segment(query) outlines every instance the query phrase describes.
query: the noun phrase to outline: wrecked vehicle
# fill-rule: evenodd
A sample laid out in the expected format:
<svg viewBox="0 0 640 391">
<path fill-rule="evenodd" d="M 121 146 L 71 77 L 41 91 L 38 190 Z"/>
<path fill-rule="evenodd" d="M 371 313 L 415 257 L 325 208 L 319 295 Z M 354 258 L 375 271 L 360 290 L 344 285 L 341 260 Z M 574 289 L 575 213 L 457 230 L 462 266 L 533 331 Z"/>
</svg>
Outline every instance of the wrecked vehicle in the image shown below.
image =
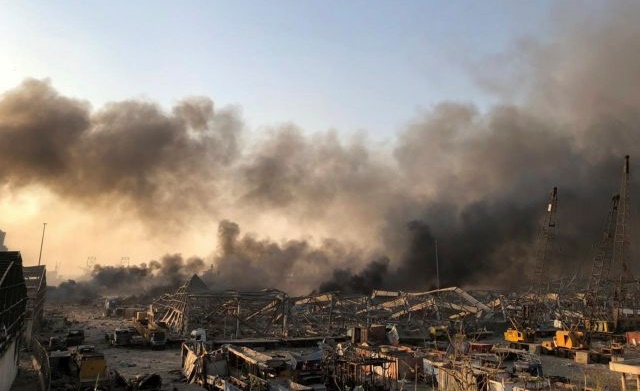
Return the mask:
<svg viewBox="0 0 640 391">
<path fill-rule="evenodd" d="M 73 349 L 65 351 L 58 351 L 52 352 L 49 356 L 49 363 L 51 370 L 51 380 L 52 390 L 60 386 L 67 390 L 69 385 L 78 390 L 99 388 L 97 389 L 108 389 L 109 385 L 106 362 L 104 354 L 96 351 L 94 346 L 88 345 L 80 345 Z"/>
<path fill-rule="evenodd" d="M 85 340 L 85 335 L 84 330 L 80 329 L 73 329 L 69 330 L 65 339 L 67 347 L 78 346 L 83 344 Z"/>
<path fill-rule="evenodd" d="M 136 331 L 143 339 L 143 344 L 152 348 L 164 348 L 167 343 L 167 330 L 161 324 L 157 324 L 148 318 L 146 312 L 138 312 L 133 323 Z"/>
<path fill-rule="evenodd" d="M 114 332 L 110 334 L 109 342 L 113 346 L 130 346 L 133 334 L 130 329 L 126 328 L 117 328 Z"/>
</svg>

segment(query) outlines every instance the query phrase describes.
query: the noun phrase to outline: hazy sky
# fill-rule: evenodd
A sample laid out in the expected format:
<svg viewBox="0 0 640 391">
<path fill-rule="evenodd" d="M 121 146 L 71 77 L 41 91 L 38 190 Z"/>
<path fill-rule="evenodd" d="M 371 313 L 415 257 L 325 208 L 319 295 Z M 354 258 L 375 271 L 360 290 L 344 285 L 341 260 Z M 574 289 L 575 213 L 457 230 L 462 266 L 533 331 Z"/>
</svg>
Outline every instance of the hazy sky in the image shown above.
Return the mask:
<svg viewBox="0 0 640 391">
<path fill-rule="evenodd" d="M 204 95 L 212 97 L 217 105 L 238 105 L 250 128 L 293 122 L 309 132 L 333 129 L 348 134 L 363 130 L 375 139 L 384 140 L 390 137 L 420 110 L 446 99 L 473 102 L 483 108 L 491 102 L 491 97 L 479 89 L 471 75 L 483 58 L 502 52 L 519 39 L 529 37 L 543 39 L 552 13 L 548 1 L 470 1 L 82 1 L 0 1 L 0 92 L 13 87 L 27 77 L 50 78 L 54 87 L 64 94 L 89 100 L 96 109 L 108 101 L 142 97 L 161 102 L 166 108 L 185 96 Z"/>
</svg>

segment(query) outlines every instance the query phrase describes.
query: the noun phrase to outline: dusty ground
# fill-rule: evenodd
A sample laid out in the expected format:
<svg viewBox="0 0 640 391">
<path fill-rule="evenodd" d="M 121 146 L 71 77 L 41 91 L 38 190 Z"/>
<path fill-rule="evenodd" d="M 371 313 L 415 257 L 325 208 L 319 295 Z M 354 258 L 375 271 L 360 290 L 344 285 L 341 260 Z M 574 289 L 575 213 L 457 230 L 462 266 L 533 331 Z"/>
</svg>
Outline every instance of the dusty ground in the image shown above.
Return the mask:
<svg viewBox="0 0 640 391">
<path fill-rule="evenodd" d="M 550 355 L 540 355 L 544 374 L 546 376 L 556 376 L 566 378 L 570 380 L 570 384 L 576 387 L 576 389 L 582 389 L 585 387 L 595 390 L 604 390 L 606 389 L 611 391 L 620 389 L 620 374 L 609 370 L 608 364 L 593 363 L 587 364 L 580 364 L 569 358 L 561 358 Z M 624 358 L 628 359 L 640 357 L 640 351 L 633 349 L 625 349 Z M 493 339 L 486 342 L 497 343 L 505 343 L 498 339 Z"/>
<path fill-rule="evenodd" d="M 541 358 L 544 374 L 548 376 L 550 375 L 566 377 L 570 379 L 572 384 L 583 388 L 586 380 L 587 387 L 597 389 L 604 389 L 604 386 L 608 386 L 610 390 L 615 390 L 619 388 L 619 374 L 613 372 L 608 369 L 608 364 L 577 364 L 574 360 L 543 355 Z"/>
<path fill-rule="evenodd" d="M 163 381 L 163 390 L 193 390 L 194 386 L 185 384 L 182 379 L 181 368 L 180 347 L 167 348 L 163 350 L 152 350 L 145 348 L 119 348 L 110 346 L 105 339 L 105 333 L 112 331 L 116 328 L 130 325 L 127 320 L 114 318 L 104 318 L 99 307 L 85 307 L 69 306 L 64 308 L 58 308 L 74 323 L 72 327 L 84 328 L 86 339 L 85 343 L 95 345 L 96 349 L 104 353 L 110 368 L 116 370 L 127 379 L 139 375 L 149 373 L 155 373 L 161 376 Z M 570 379 L 572 384 L 581 389 L 586 383 L 588 387 L 598 390 L 620 390 L 619 375 L 610 371 L 607 364 L 579 364 L 571 359 L 542 355 L 543 372 L 547 376 L 560 376 Z M 13 390 L 20 391 L 34 389 L 34 375 L 29 358 L 27 354 L 21 361 L 21 372 Z M 626 349 L 625 359 L 640 357 L 640 351 Z M 489 342 L 501 342 L 497 339 Z"/>
<path fill-rule="evenodd" d="M 131 324 L 128 320 L 115 318 L 104 318 L 99 308 L 91 307 L 65 306 L 56 309 L 64 314 L 72 323 L 72 328 L 81 328 L 85 330 L 85 344 L 95 345 L 96 349 L 105 355 L 109 369 L 114 369 L 127 379 L 140 375 L 154 373 L 162 376 L 163 390 L 193 390 L 193 385 L 187 385 L 182 381 L 180 347 L 168 347 L 162 350 L 153 350 L 146 348 L 134 348 L 112 347 L 105 339 L 105 332 L 112 332 L 118 327 L 130 326 Z M 53 335 L 47 333 L 47 337 Z"/>
</svg>

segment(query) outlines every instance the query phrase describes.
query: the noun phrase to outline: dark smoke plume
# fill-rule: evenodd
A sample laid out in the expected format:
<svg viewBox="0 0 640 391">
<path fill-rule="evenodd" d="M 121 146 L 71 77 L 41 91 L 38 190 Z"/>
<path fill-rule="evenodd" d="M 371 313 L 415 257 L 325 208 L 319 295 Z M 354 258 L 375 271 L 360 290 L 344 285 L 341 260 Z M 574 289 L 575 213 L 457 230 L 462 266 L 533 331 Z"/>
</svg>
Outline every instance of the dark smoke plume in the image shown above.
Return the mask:
<svg viewBox="0 0 640 391">
<path fill-rule="evenodd" d="M 191 98 L 178 103 L 171 114 L 164 113 L 156 104 L 143 101 L 128 101 L 112 103 L 92 114 L 87 103 L 61 96 L 46 82 L 28 79 L 21 86 L 4 94 L 0 100 L 0 167 L 0 181 L 13 187 L 35 184 L 45 185 L 61 196 L 91 205 L 98 203 L 120 204 L 132 209 L 145 219 L 160 219 L 175 218 L 181 213 L 209 209 L 207 194 L 215 195 L 219 170 L 234 160 L 238 153 L 237 141 L 242 124 L 232 110 L 214 111 L 212 102 L 205 98 Z"/>
<path fill-rule="evenodd" d="M 294 294 L 338 287 L 359 292 L 370 288 L 427 289 L 435 285 L 435 242 L 437 238 L 441 285 L 521 285 L 532 272 L 538 223 L 551 187 L 559 187 L 559 235 L 550 269 L 559 276 L 590 268 L 592 244 L 599 238 L 612 194 L 617 193 L 624 154 L 631 154 L 633 179 L 640 167 L 640 27 L 636 22 L 640 9 L 637 2 L 609 2 L 596 5 L 567 7 L 560 4 L 553 12 L 555 24 L 544 43 L 519 39 L 505 54 L 481 60 L 474 77 L 500 101 L 485 112 L 468 103 L 443 102 L 425 111 L 400 132 L 394 145 L 383 149 L 361 136 L 345 141 L 332 132 L 308 134 L 291 125 L 269 130 L 258 137 L 246 130 L 236 110 L 216 108 L 208 98 L 188 98 L 168 112 L 147 101 L 121 101 L 92 112 L 87 103 L 61 96 L 46 82 L 29 80 L 0 97 L 0 180 L 5 190 L 18 190 L 30 185 L 43 186 L 63 199 L 100 211 L 114 207 L 132 211 L 152 229 L 174 230 L 195 219 L 213 221 L 244 216 L 243 224 L 251 220 L 286 222 L 292 240 L 273 240 L 266 231 L 241 236 L 238 225 L 224 221 L 219 228 L 219 253 L 214 256 L 215 284 L 221 287 L 278 287 Z M 632 254 L 638 254 L 638 211 L 632 203 Z M 632 180 L 631 197 L 640 197 L 638 181 Z"/>
<path fill-rule="evenodd" d="M 328 278 L 333 267 L 337 265 L 361 265 L 373 256 L 351 246 L 347 246 L 335 240 L 325 240 L 318 246 L 303 240 L 288 240 L 278 243 L 265 239 L 259 239 L 251 235 L 240 236 L 240 228 L 236 223 L 224 220 L 220 223 L 218 232 L 220 245 L 218 254 L 214 257 L 215 277 L 207 282 L 215 288 L 253 289 L 276 288 L 292 293 L 301 292 L 308 293 L 315 289 L 322 279 Z"/>
<path fill-rule="evenodd" d="M 62 283 L 57 287 L 49 287 L 47 291 L 48 298 L 54 301 L 71 302 L 89 302 L 103 296 L 114 296 L 135 298 L 137 303 L 147 302 L 163 293 L 173 292 L 189 278 L 194 274 L 206 275 L 210 271 L 206 268 L 204 260 L 194 257 L 185 259 L 179 254 L 167 254 L 158 261 L 152 260 L 148 265 L 144 263 L 139 265 L 127 266 L 122 265 L 110 266 L 94 265 L 87 279 L 81 281 L 69 280 Z"/>
<path fill-rule="evenodd" d="M 373 261 L 366 266 L 362 271 L 355 273 L 349 269 L 336 269 L 333 273 L 332 280 L 321 284 L 319 288 L 319 292 L 326 292 L 339 291 L 345 293 L 349 293 L 370 294 L 373 288 L 379 288 L 384 286 L 385 281 L 388 271 L 389 259 L 383 257 L 382 259 Z"/>
</svg>

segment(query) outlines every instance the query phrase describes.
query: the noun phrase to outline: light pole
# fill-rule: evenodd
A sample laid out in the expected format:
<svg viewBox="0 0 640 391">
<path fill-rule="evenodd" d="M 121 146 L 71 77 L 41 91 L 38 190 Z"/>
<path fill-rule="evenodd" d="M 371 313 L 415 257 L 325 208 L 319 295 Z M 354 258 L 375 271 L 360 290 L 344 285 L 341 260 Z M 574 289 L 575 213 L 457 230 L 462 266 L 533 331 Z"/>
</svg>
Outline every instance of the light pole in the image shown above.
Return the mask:
<svg viewBox="0 0 640 391">
<path fill-rule="evenodd" d="M 45 223 L 47 222 L 43 223 L 43 227 L 41 243 L 40 249 L 38 262 L 38 266 L 40 266 L 41 262 L 41 258 L 42 254 L 45 231 L 47 223 Z"/>
</svg>

